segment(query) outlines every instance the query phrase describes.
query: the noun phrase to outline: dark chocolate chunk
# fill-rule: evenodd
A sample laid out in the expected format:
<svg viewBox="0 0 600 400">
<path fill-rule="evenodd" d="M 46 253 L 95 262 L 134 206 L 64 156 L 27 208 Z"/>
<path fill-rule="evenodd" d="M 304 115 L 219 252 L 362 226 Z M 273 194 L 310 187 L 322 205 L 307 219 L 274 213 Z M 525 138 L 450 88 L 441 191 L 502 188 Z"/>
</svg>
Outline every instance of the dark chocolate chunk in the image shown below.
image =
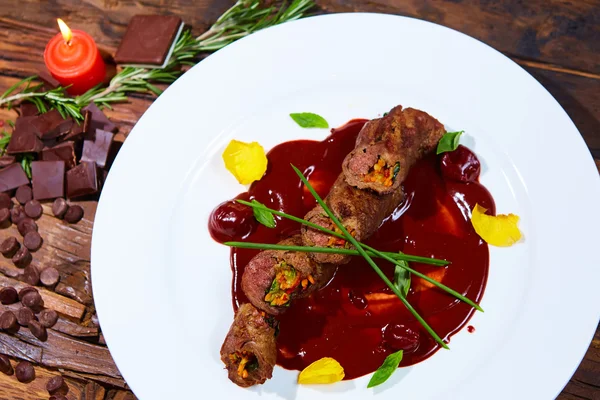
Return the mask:
<svg viewBox="0 0 600 400">
<path fill-rule="evenodd" d="M 5 155 L 0 157 L 0 168 L 3 168 L 8 166 L 14 163 L 16 163 L 16 157 L 14 156 L 9 155 Z"/>
<path fill-rule="evenodd" d="M 30 186 L 28 185 L 24 185 L 19 187 L 16 191 L 15 196 L 16 200 L 22 205 L 33 199 L 33 192 Z"/>
<path fill-rule="evenodd" d="M 104 168 L 107 164 L 109 154 L 114 135 L 110 132 L 99 129 L 96 130 L 94 140 L 85 140 L 83 146 L 83 150 L 81 158 L 81 162 L 95 162 L 98 167 Z"/>
<path fill-rule="evenodd" d="M 42 214 L 43 210 L 41 205 L 39 201 L 37 200 L 30 200 L 25 204 L 24 208 L 25 214 L 29 217 L 33 219 L 38 219 Z"/>
<path fill-rule="evenodd" d="M 32 260 L 32 258 L 31 254 L 27 248 L 25 247 L 21 247 L 15 254 L 12 258 L 12 261 L 14 265 L 20 268 L 24 268 L 30 264 Z"/>
<path fill-rule="evenodd" d="M 65 199 L 63 198 L 57 198 L 54 202 L 52 206 L 52 211 L 55 217 L 62 219 L 67 211 L 68 209 L 68 205 Z"/>
<path fill-rule="evenodd" d="M 66 177 L 67 185 L 67 198 L 74 198 L 98 193 L 99 187 L 97 168 L 96 164 L 92 162 L 83 162 L 78 165 L 67 172 Z"/>
<path fill-rule="evenodd" d="M 58 138 L 60 142 L 72 141 L 76 141 L 83 137 L 85 133 L 84 124 L 85 123 L 79 122 L 75 121 L 77 122 L 74 122 L 69 132 L 65 135 Z M 88 112 L 84 112 L 86 115 L 90 113 Z"/>
<path fill-rule="evenodd" d="M 12 287 L 5 287 L 0 290 L 0 303 L 4 305 L 8 305 L 16 303 L 18 300 L 18 293 L 16 289 Z"/>
<path fill-rule="evenodd" d="M 12 223 L 16 225 L 24 219 L 27 218 L 23 208 L 20 206 L 16 206 L 11 209 L 11 219 Z"/>
<path fill-rule="evenodd" d="M 19 325 L 24 326 L 28 326 L 29 322 L 32 320 L 36 320 L 36 318 L 34 312 L 29 308 L 25 307 L 21 307 L 17 312 L 17 314 L 16 314 Z"/>
<path fill-rule="evenodd" d="M 7 208 L 1 208 L 0 211 L 0 229 L 2 229 L 10 227 L 11 223 L 11 214 L 9 209 Z"/>
<path fill-rule="evenodd" d="M 61 395 L 63 396 L 67 394 L 69 389 L 65 381 L 62 376 L 55 376 L 48 381 L 46 385 L 46 389 L 50 395 Z"/>
<path fill-rule="evenodd" d="M 86 138 L 89 139 L 94 139 L 94 136 L 97 129 L 99 129 L 111 132 L 115 132 L 117 128 L 94 103 L 90 103 L 90 104 L 82 109 L 90 113 L 87 119 L 87 125 L 84 123 Z"/>
<path fill-rule="evenodd" d="M 0 193 L 0 208 L 8 208 L 8 209 L 12 208 L 13 204 L 10 196 L 6 193 Z"/>
<path fill-rule="evenodd" d="M 79 222 L 83 217 L 84 213 L 84 211 L 82 207 L 78 205 L 73 205 L 68 208 L 68 209 L 64 216 L 64 220 L 72 224 Z"/>
<path fill-rule="evenodd" d="M 52 287 L 57 284 L 60 278 L 60 275 L 57 269 L 53 267 L 48 267 L 43 270 L 42 271 L 40 275 L 40 280 L 43 285 L 47 287 Z"/>
<path fill-rule="evenodd" d="M 16 238 L 11 236 L 4 240 L 0 245 L 0 252 L 4 257 L 8 258 L 12 258 L 20 248 L 20 245 Z"/>
<path fill-rule="evenodd" d="M 17 224 L 17 227 L 21 235 L 24 236 L 29 232 L 38 230 L 38 227 L 36 223 L 31 218 L 25 217 Z"/>
<path fill-rule="evenodd" d="M 61 86 L 60 82 L 59 82 L 52 76 L 46 71 L 42 70 L 40 70 L 39 72 L 38 70 L 38 75 L 39 79 L 43 82 L 47 90 L 51 90 Z"/>
<path fill-rule="evenodd" d="M 18 332 L 20 327 L 17 321 L 16 317 L 12 311 L 4 311 L 0 316 L 0 330 L 13 334 Z"/>
<path fill-rule="evenodd" d="M 31 320 L 28 325 L 29 329 L 34 336 L 42 342 L 47 340 L 47 332 L 46 327 L 42 325 L 39 321 L 33 320 Z"/>
<path fill-rule="evenodd" d="M 73 142 L 69 141 L 69 142 L 62 143 L 51 148 L 43 150 L 41 153 L 41 161 L 64 161 L 66 170 L 70 169 L 76 165 L 76 159 L 74 146 Z"/>
<path fill-rule="evenodd" d="M 36 267 L 31 265 L 28 265 L 24 270 L 24 272 L 21 277 L 21 280 L 26 283 L 32 286 L 35 286 L 39 284 L 40 280 L 40 275 Z"/>
<path fill-rule="evenodd" d="M 29 308 L 33 310 L 33 311 L 40 310 L 43 306 L 43 300 L 41 296 L 37 290 L 35 291 L 31 291 L 25 294 L 22 299 L 21 302 L 24 306 Z"/>
<path fill-rule="evenodd" d="M 35 292 L 39 294 L 38 290 L 34 287 L 29 286 L 24 288 L 19 291 L 19 300 L 22 302 L 25 295 L 32 292 Z"/>
<path fill-rule="evenodd" d="M 40 235 L 37 231 L 30 231 L 24 236 L 23 241 L 23 245 L 27 248 L 32 252 L 37 251 L 41 246 L 43 241 Z"/>
<path fill-rule="evenodd" d="M 30 124 L 34 126 L 40 139 L 51 139 L 65 134 L 69 132 L 73 124 L 73 120 L 70 118 L 64 119 L 56 109 L 53 109 L 30 120 Z"/>
<path fill-rule="evenodd" d="M 45 309 L 40 312 L 39 316 L 39 320 L 42 326 L 46 327 L 47 328 L 51 328 L 57 323 L 58 319 L 58 313 L 54 310 L 49 309 Z"/>
<path fill-rule="evenodd" d="M 164 63 L 174 41 L 181 27 L 182 22 L 180 18 L 175 16 L 155 15 L 138 15 L 131 18 L 124 36 L 115 55 L 116 64 L 155 65 L 160 66 Z"/>
<path fill-rule="evenodd" d="M 38 109 L 36 105 L 30 102 L 24 102 L 20 104 L 20 116 L 23 117 L 37 116 L 39 112 Z"/>
<path fill-rule="evenodd" d="M 15 370 L 15 374 L 18 381 L 22 383 L 29 383 L 35 379 L 35 371 L 33 366 L 30 362 L 26 361 L 21 361 L 16 365 Z"/>
<path fill-rule="evenodd" d="M 29 178 L 28 178 L 20 164 L 16 163 L 8 166 L 0 170 L 0 192 L 5 192 L 19 187 L 20 186 L 29 184 Z"/>
<path fill-rule="evenodd" d="M 0 372 L 6 375 L 13 375 L 14 371 L 9 359 L 6 355 L 2 354 L 0 354 Z"/>
<path fill-rule="evenodd" d="M 65 182 L 65 161 L 36 161 L 31 163 L 32 173 L 33 198 L 38 200 L 51 199 L 64 196 Z"/>
<path fill-rule="evenodd" d="M 36 153 L 42 150 L 43 144 L 38 136 L 39 132 L 36 127 L 32 123 L 33 119 L 38 117 L 21 117 L 16 120 L 15 127 L 8 146 L 6 150 L 8 154 L 30 153 L 31 152 Z"/>
</svg>

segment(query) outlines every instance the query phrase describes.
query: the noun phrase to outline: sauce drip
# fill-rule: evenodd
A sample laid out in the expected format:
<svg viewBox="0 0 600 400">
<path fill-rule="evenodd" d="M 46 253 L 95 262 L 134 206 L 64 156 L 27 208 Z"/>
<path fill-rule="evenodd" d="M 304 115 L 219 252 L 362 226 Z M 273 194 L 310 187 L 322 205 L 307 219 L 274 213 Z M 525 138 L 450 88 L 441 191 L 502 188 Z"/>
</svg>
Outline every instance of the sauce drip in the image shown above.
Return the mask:
<svg viewBox="0 0 600 400">
<path fill-rule="evenodd" d="M 277 363 L 285 368 L 300 370 L 322 357 L 334 357 L 345 369 L 345 379 L 352 379 L 375 371 L 387 356 L 401 348 L 406 349 L 400 366 L 407 366 L 420 362 L 435 353 L 440 347 L 411 315 L 362 258 L 354 257 L 350 263 L 339 267 L 336 274 L 328 286 L 305 299 L 296 300 L 280 318 L 280 333 L 277 339 L 278 351 Z M 441 174 L 440 157 L 431 154 L 414 165 L 403 185 L 407 198 L 366 243 L 384 251 L 402 251 L 406 253 L 449 260 L 453 263 L 446 267 L 435 267 L 411 262 L 412 267 L 449 286 L 477 302 L 481 300 L 487 279 L 489 260 L 488 247 L 475 232 L 470 222 L 470 210 L 478 203 L 495 215 L 495 205 L 491 194 L 477 180 L 479 175 L 471 174 L 467 183 Z M 357 134 L 367 120 L 353 120 L 342 127 L 332 130 L 332 134 L 322 142 L 304 140 L 285 142 L 275 147 L 268 153 L 269 165 L 264 177 L 238 198 L 255 199 L 271 208 L 302 217 L 317 204 L 289 166 L 291 162 L 304 173 L 323 198 L 341 171 L 342 160 L 353 149 Z M 419 278 L 414 276 L 407 299 L 446 342 L 467 323 L 475 310 Z M 275 243 L 301 230 L 298 223 L 276 217 L 277 226 L 274 230 L 259 225 L 248 235 L 246 227 L 241 235 L 223 235 L 213 217 L 218 214 L 218 207 L 210 218 L 209 229 L 215 240 L 222 241 L 241 238 L 252 242 Z M 240 284 L 245 265 L 259 252 L 249 249 L 232 249 L 230 262 L 233 272 L 232 296 L 234 309 L 247 301 Z M 465 148 L 458 159 L 446 157 L 444 168 L 453 167 L 447 164 L 465 159 L 474 162 L 469 150 Z M 394 270 L 393 265 L 376 259 L 377 263 L 391 280 Z M 247 214 L 241 212 L 239 221 L 247 221 Z"/>
</svg>

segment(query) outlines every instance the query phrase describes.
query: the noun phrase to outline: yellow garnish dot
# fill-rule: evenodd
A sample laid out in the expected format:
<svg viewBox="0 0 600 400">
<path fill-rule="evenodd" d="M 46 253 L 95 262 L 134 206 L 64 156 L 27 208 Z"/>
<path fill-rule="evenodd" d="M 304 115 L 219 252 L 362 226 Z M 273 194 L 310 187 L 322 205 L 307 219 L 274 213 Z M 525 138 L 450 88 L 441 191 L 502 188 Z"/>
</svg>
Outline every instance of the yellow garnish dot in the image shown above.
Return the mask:
<svg viewBox="0 0 600 400">
<path fill-rule="evenodd" d="M 343 367 L 334 359 L 329 357 L 325 357 L 312 363 L 301 372 L 298 378 L 298 384 L 331 384 L 342 380 L 345 376 Z"/>
<path fill-rule="evenodd" d="M 263 147 L 258 142 L 247 143 L 235 140 L 231 140 L 222 155 L 226 168 L 235 176 L 239 183 L 244 184 L 248 184 L 261 179 L 265 172 L 267 167 L 267 158 Z"/>
<path fill-rule="evenodd" d="M 504 247 L 509 247 L 521 239 L 521 233 L 518 227 L 519 216 L 513 214 L 492 216 L 485 214 L 486 209 L 476 204 L 472 212 L 471 222 L 478 235 L 487 243 L 495 246 Z"/>
</svg>

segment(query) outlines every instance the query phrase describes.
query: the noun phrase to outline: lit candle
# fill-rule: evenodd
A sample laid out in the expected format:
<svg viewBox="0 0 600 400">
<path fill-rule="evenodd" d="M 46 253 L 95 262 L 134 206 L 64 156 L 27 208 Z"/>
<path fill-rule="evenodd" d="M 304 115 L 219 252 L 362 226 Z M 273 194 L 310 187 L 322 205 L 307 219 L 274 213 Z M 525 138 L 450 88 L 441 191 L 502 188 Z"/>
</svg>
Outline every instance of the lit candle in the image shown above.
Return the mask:
<svg viewBox="0 0 600 400">
<path fill-rule="evenodd" d="M 44 54 L 45 64 L 52 76 L 64 86 L 71 86 L 66 90 L 69 94 L 76 95 L 84 93 L 104 80 L 106 72 L 106 66 L 92 37 L 80 30 L 71 30 L 61 19 L 57 19 L 61 33 L 57 34 L 48 42 Z"/>
</svg>

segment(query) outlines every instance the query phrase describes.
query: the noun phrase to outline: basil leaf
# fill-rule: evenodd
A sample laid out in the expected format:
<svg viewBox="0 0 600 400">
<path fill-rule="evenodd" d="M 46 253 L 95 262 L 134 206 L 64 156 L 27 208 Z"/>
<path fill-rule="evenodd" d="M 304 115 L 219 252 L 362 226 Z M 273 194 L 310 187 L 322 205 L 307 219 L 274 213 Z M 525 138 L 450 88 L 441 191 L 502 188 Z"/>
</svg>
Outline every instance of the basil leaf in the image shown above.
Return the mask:
<svg viewBox="0 0 600 400">
<path fill-rule="evenodd" d="M 394 372 L 398 367 L 402 359 L 403 355 L 403 351 L 399 350 L 398 352 L 388 355 L 381 366 L 377 369 L 371 378 L 368 384 L 367 388 L 371 388 L 379 385 L 385 382 Z"/>
<path fill-rule="evenodd" d="M 411 275 L 409 271 L 405 269 L 400 266 L 396 265 L 394 275 L 394 282 L 395 286 L 399 289 L 405 298 L 408 294 L 410 288 L 411 282 Z M 398 260 L 402 265 L 407 267 L 408 263 L 402 260 Z"/>
<path fill-rule="evenodd" d="M 273 214 L 269 211 L 262 209 L 257 208 L 253 208 L 254 216 L 258 222 L 265 226 L 269 228 L 274 228 L 276 225 L 275 220 Z M 254 199 L 250 202 L 257 205 L 263 205 L 263 204 Z"/>
<path fill-rule="evenodd" d="M 325 129 L 329 127 L 328 122 L 324 118 L 319 115 L 312 113 L 291 113 L 290 116 L 298 125 L 304 128 L 325 128 Z"/>
<path fill-rule="evenodd" d="M 445 133 L 438 143 L 437 150 L 436 154 L 441 154 L 442 153 L 456 150 L 459 144 L 459 140 L 460 136 L 465 131 L 458 131 L 456 132 L 449 132 Z"/>
</svg>

